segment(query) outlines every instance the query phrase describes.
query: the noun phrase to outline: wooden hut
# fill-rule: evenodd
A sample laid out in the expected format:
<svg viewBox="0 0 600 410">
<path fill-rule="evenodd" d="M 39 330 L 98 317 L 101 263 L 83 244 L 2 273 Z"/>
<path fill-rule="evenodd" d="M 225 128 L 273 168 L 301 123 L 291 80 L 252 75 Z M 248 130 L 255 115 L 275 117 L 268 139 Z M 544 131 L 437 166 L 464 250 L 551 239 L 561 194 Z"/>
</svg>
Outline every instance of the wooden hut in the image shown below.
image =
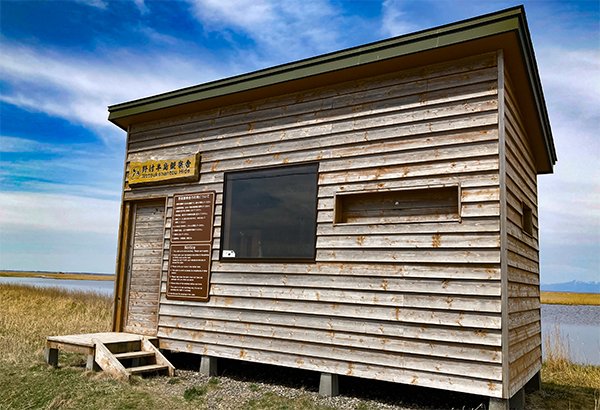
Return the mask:
<svg viewBox="0 0 600 410">
<path fill-rule="evenodd" d="M 552 172 L 556 157 L 548 118 L 523 7 L 518 7 L 424 31 L 109 107 L 109 120 L 128 132 L 115 297 L 114 330 L 159 337 L 159 348 L 202 355 L 202 371 L 213 372 L 217 358 L 228 358 L 321 371 L 323 394 L 335 394 L 337 375 L 349 375 L 489 396 L 493 407 L 507 409 L 510 398 L 521 399 L 524 385 L 539 383 L 541 352 L 538 245 L 537 174 Z"/>
</svg>

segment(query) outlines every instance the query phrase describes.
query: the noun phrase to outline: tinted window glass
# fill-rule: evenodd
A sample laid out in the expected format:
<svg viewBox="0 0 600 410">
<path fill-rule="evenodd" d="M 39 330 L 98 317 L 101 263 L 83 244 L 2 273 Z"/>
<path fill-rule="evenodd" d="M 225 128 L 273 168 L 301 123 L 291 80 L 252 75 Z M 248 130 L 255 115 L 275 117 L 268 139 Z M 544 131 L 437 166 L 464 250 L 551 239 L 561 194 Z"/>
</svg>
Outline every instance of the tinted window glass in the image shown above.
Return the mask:
<svg viewBox="0 0 600 410">
<path fill-rule="evenodd" d="M 308 165 L 281 167 L 226 174 L 225 185 L 223 234 L 221 255 L 223 259 L 314 259 L 315 253 L 317 182 L 317 163 Z"/>
</svg>

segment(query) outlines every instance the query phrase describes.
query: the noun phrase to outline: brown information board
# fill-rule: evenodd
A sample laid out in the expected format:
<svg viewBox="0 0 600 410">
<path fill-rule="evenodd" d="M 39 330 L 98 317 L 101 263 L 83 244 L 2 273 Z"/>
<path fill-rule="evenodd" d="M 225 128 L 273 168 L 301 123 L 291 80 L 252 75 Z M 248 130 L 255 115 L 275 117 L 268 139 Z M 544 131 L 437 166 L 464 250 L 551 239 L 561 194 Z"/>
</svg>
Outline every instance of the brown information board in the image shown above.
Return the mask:
<svg viewBox="0 0 600 410">
<path fill-rule="evenodd" d="M 211 244 L 172 244 L 170 250 L 169 263 L 167 296 L 174 299 L 195 300 L 208 300 L 211 251 Z"/>
<path fill-rule="evenodd" d="M 212 251 L 212 235 L 214 211 L 215 192 L 178 194 L 174 196 L 171 233 L 171 237 L 167 281 L 167 299 L 202 301 L 207 301 L 209 297 L 210 277 L 210 266 Z"/>
<path fill-rule="evenodd" d="M 177 243 L 202 242 L 211 242 L 212 238 L 212 227 L 215 193 L 213 192 L 206 192 L 204 193 L 183 194 L 174 196 L 173 216 L 171 234 L 171 243 Z"/>
</svg>

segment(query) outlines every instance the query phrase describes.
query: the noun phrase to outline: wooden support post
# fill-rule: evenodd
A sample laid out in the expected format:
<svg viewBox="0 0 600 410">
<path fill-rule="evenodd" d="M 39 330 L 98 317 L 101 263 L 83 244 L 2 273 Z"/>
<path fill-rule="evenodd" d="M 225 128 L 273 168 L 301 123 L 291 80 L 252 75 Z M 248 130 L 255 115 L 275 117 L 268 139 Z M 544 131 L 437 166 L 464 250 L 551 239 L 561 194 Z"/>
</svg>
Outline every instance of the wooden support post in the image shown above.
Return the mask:
<svg viewBox="0 0 600 410">
<path fill-rule="evenodd" d="M 524 388 L 526 393 L 531 393 L 536 392 L 541 390 L 541 372 L 539 371 L 525 384 Z"/>
<path fill-rule="evenodd" d="M 59 355 L 58 349 L 54 348 L 50 348 L 46 347 L 44 353 L 45 359 L 48 364 L 54 367 L 58 367 L 58 353 Z"/>
<path fill-rule="evenodd" d="M 204 354 L 201 358 L 201 362 L 199 371 L 201 375 L 210 376 L 216 376 L 217 374 L 217 359 L 216 357 L 206 356 Z"/>
<path fill-rule="evenodd" d="M 337 396 L 339 393 L 338 375 L 329 373 L 321 373 L 320 380 L 319 391 L 319 395 L 329 397 Z"/>
</svg>

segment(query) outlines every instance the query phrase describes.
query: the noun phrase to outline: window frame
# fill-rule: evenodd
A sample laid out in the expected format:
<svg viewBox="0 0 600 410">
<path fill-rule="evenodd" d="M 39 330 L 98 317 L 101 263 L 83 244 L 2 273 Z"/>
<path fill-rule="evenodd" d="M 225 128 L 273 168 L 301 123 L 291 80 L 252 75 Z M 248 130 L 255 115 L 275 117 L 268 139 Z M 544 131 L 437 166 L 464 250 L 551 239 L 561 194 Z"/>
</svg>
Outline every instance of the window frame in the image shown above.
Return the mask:
<svg viewBox="0 0 600 410">
<path fill-rule="evenodd" d="M 410 224 L 433 223 L 460 223 L 462 220 L 462 196 L 460 183 L 453 183 L 449 184 L 421 185 L 402 187 L 372 189 L 367 189 L 352 191 L 343 191 L 335 193 L 334 200 L 333 225 L 375 225 L 380 223 L 372 221 L 343 222 L 341 215 L 343 211 L 342 202 L 342 197 L 354 195 L 384 193 L 418 191 L 429 189 L 434 189 L 455 188 L 457 191 L 457 213 L 455 217 L 439 218 L 432 215 L 422 215 L 417 218 L 413 218 L 404 216 L 400 216 L 393 219 L 393 221 L 385 222 L 385 224 Z"/>
<path fill-rule="evenodd" d="M 247 168 L 229 171 L 224 172 L 223 187 L 223 192 L 220 233 L 219 262 L 232 263 L 316 263 L 316 257 L 317 251 L 316 247 L 317 241 L 318 212 L 319 172 L 319 162 L 310 161 L 312 162 L 306 162 L 259 167 Z M 257 258 L 241 257 L 223 257 L 226 227 L 228 222 L 226 217 L 228 200 L 227 189 L 228 176 L 231 175 L 290 168 L 295 167 L 301 167 L 303 166 L 310 166 L 314 167 L 314 181 L 315 185 L 314 212 L 312 250 L 310 257 L 302 258 L 295 257 L 279 258 L 255 257 Z"/>
<path fill-rule="evenodd" d="M 522 232 L 530 237 L 535 238 L 534 234 L 535 228 L 533 222 L 533 208 L 528 205 L 525 201 L 521 201 L 521 228 Z"/>
</svg>

